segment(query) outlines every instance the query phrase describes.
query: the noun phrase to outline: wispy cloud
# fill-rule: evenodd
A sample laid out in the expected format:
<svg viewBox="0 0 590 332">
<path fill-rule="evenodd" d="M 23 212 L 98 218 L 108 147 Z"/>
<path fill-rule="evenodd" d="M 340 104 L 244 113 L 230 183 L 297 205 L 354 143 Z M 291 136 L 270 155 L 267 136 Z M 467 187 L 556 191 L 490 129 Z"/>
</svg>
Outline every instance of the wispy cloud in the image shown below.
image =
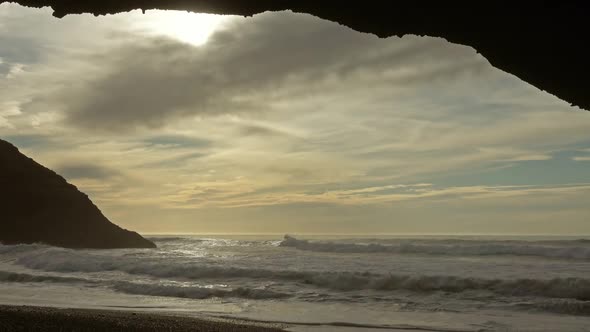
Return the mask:
<svg viewBox="0 0 590 332">
<path fill-rule="evenodd" d="M 332 204 L 337 205 L 370 205 L 375 206 L 380 204 L 401 202 L 417 200 L 459 201 L 469 205 L 471 200 L 490 200 L 504 198 L 520 198 L 537 197 L 541 195 L 558 195 L 574 193 L 586 194 L 590 193 L 590 184 L 583 183 L 558 186 L 542 186 L 538 185 L 518 186 L 477 186 L 437 187 L 430 184 L 412 184 L 392 185 L 344 190 L 332 190 L 318 193 L 302 192 L 288 192 L 284 191 L 270 192 L 253 190 L 245 186 L 217 186 L 213 185 L 201 187 L 196 186 L 189 189 L 183 189 L 172 195 L 168 196 L 168 203 L 177 208 L 187 208 L 191 209 L 208 206 L 225 207 L 244 207 L 278 205 L 302 203 Z"/>
<path fill-rule="evenodd" d="M 94 179 L 104 181 L 108 179 L 114 177 L 122 175 L 119 171 L 106 167 L 99 165 L 83 163 L 69 163 L 67 164 L 63 164 L 57 167 L 56 171 L 64 176 L 68 179 L 72 180 L 79 179 Z"/>
<path fill-rule="evenodd" d="M 141 225 L 173 219 L 191 232 L 198 226 L 190 226 L 201 212 L 204 221 L 229 222 L 244 213 L 254 225 L 283 225 L 302 213 L 317 230 L 336 220 L 349 220 L 351 229 L 370 223 L 387 228 L 392 215 L 403 212 L 415 219 L 413 223 L 434 226 L 434 219 L 451 223 L 465 211 L 479 221 L 508 220 L 517 214 L 531 220 L 548 218 L 536 201 L 552 208 L 556 215 L 567 215 L 578 222 L 588 210 L 579 202 L 588 197 L 586 167 L 590 116 L 492 66 L 472 48 L 451 44 L 440 38 L 409 36 L 381 39 L 306 15 L 285 12 L 260 14 L 251 18 L 229 17 L 199 46 L 188 44 L 169 33 L 162 35 L 140 28 L 161 21 L 160 12 L 120 14 L 105 17 L 71 16 L 58 20 L 50 16 L 50 9 L 36 10 L 2 3 L 0 11 L 0 137 L 12 142 L 38 161 L 59 171 L 93 198 L 108 213 Z M 468 185 L 457 180 L 458 175 L 475 174 Z M 510 185 L 510 181 L 496 181 L 501 176 L 527 186 Z M 366 218 L 366 223 L 355 223 L 353 218 Z M 566 182 L 561 169 L 570 169 Z M 521 170 L 516 181 L 510 172 Z M 494 169 L 494 178 L 483 171 Z"/>
</svg>

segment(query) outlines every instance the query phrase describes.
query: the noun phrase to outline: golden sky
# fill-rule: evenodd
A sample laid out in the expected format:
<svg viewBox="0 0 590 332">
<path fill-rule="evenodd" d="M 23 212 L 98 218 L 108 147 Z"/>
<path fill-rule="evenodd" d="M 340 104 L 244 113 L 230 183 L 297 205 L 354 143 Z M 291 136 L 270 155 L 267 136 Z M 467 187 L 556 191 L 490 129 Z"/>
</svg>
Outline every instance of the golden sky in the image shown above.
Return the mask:
<svg viewBox="0 0 590 332">
<path fill-rule="evenodd" d="M 332 233 L 386 233 L 589 234 L 590 226 L 590 115 L 497 69 L 470 47 L 451 44 L 440 38 L 409 36 L 382 39 L 307 15 L 284 12 L 259 14 L 249 18 L 158 11 L 136 12 L 100 17 L 82 15 L 53 18 L 50 9 L 31 9 L 5 3 L 0 6 L 0 137 L 17 145 L 25 153 L 63 175 L 91 197 L 112 221 L 143 232 Z"/>
</svg>

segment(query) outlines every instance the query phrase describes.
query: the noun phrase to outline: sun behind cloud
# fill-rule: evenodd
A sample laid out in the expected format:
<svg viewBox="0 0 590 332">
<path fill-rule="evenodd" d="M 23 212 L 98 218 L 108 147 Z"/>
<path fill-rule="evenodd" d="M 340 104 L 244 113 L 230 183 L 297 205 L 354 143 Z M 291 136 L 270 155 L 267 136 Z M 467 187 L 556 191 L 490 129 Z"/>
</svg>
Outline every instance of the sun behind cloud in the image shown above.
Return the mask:
<svg viewBox="0 0 590 332">
<path fill-rule="evenodd" d="M 144 29 L 151 34 L 167 36 L 185 43 L 197 46 L 205 44 L 210 35 L 224 22 L 231 17 L 228 16 L 168 10 L 169 11 L 156 10 L 146 11 L 146 14 L 133 15 L 133 25 L 140 29 Z"/>
<path fill-rule="evenodd" d="M 250 17 L 209 15 L 175 11 L 138 11 L 105 16 L 69 15 L 60 20 L 51 16 L 51 8 L 35 9 L 0 4 L 0 138 L 11 142 L 32 158 L 62 175 L 88 195 L 106 215 L 125 227 L 143 232 L 384 233 L 509 233 L 588 234 L 590 120 L 588 112 L 579 112 L 566 103 L 492 67 L 488 61 L 470 47 L 452 44 L 440 38 L 410 36 L 381 39 L 313 16 L 288 12 L 267 12 Z"/>
</svg>

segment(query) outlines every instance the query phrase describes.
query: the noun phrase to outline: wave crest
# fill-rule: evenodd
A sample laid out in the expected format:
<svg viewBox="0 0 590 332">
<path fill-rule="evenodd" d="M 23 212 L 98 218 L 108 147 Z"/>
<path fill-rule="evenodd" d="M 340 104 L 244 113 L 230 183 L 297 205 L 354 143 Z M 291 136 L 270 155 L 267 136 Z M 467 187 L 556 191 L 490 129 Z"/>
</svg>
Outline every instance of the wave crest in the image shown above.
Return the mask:
<svg viewBox="0 0 590 332">
<path fill-rule="evenodd" d="M 46 248 L 51 248 L 50 246 L 42 244 L 24 244 L 8 245 L 4 245 L 0 244 L 0 254 L 4 255 L 19 254 Z"/>
<path fill-rule="evenodd" d="M 487 291 L 502 295 L 517 296 L 531 296 L 555 298 L 568 298 L 582 300 L 590 300 L 590 279 L 572 278 L 538 279 L 495 279 L 467 278 L 451 276 L 405 275 L 388 275 L 369 273 L 305 271 L 287 270 L 274 270 L 254 268 L 243 268 L 183 262 L 170 263 L 163 260 L 155 262 L 86 254 L 80 252 L 60 250 L 58 251 L 48 251 L 20 257 L 16 263 L 37 270 L 64 272 L 85 272 L 120 271 L 135 275 L 144 275 L 161 278 L 174 278 L 195 280 L 204 279 L 224 279 L 228 278 L 249 279 L 282 280 L 301 283 L 324 288 L 343 291 L 372 289 L 373 290 L 405 290 L 417 292 L 434 292 L 439 291 L 456 293 L 470 290 Z"/>
<path fill-rule="evenodd" d="M 374 243 L 368 244 L 327 242 L 317 242 L 297 239 L 289 235 L 285 235 L 284 240 L 278 245 L 282 247 L 289 247 L 301 250 L 320 252 L 349 253 L 382 253 L 405 254 L 445 255 L 456 256 L 485 256 L 500 255 L 533 256 L 552 258 L 569 259 L 577 259 L 590 260 L 590 247 L 584 246 L 575 246 L 567 245 L 563 246 L 516 242 L 501 242 L 459 241 L 455 243 L 448 244 L 444 243 L 418 244 L 403 242 L 405 243 L 383 245 Z M 575 241 L 571 242 L 575 243 L 583 244 L 587 242 Z"/>
<path fill-rule="evenodd" d="M 276 299 L 289 297 L 290 295 L 284 293 L 274 292 L 269 290 L 239 287 L 234 289 L 223 289 L 203 287 L 192 287 L 167 285 L 140 284 L 136 283 L 122 282 L 117 284 L 112 289 L 129 294 L 156 296 L 196 299 L 219 298 L 228 298 L 265 299 Z"/>
<path fill-rule="evenodd" d="M 525 309 L 528 309 L 551 312 L 555 313 L 573 315 L 586 316 L 590 316 L 590 302 L 586 301 L 572 300 L 559 300 L 555 301 L 547 301 L 536 303 L 520 303 L 515 306 Z"/>
<path fill-rule="evenodd" d="M 43 275 L 34 275 L 22 273 L 18 273 L 5 271 L 0 271 L 0 282 L 9 282 L 24 283 L 28 282 L 32 283 L 41 282 L 69 283 L 82 282 L 90 282 L 90 280 L 80 278 L 70 277 L 53 276 Z"/>
<path fill-rule="evenodd" d="M 149 237 L 148 239 L 154 242 L 171 242 L 187 240 L 189 239 L 185 237 Z M 196 239 L 192 239 L 193 241 L 197 241 Z"/>
</svg>

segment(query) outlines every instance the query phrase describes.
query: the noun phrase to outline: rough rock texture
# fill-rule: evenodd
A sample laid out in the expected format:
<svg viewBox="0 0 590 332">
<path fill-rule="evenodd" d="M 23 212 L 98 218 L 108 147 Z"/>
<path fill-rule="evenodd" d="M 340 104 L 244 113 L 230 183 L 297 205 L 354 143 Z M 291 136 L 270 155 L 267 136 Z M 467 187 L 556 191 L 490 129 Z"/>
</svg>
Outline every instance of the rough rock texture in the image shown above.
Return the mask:
<svg viewBox="0 0 590 332">
<path fill-rule="evenodd" d="M 328 20 L 335 21 L 359 31 L 373 33 L 381 37 L 409 34 L 425 35 L 444 38 L 451 42 L 471 46 L 485 56 L 495 67 L 511 73 L 539 88 L 582 108 L 590 111 L 590 97 L 588 81 L 590 77 L 590 53 L 588 43 L 590 28 L 587 19 L 590 15 L 590 5 L 585 1 L 549 1 L 521 2 L 487 1 L 464 2 L 388 1 L 348 1 L 344 2 L 307 0 L 259 0 L 253 1 L 231 0 L 108 0 L 86 1 L 58 0 L 15 0 L 20 4 L 33 7 L 52 6 L 56 17 L 79 13 L 91 13 L 98 15 L 141 9 L 171 9 L 220 14 L 251 15 L 269 10 L 273 11 L 290 9 L 296 12 L 308 13 Z"/>
<path fill-rule="evenodd" d="M 42 166 L 19 152 L 17 148 L 6 141 L 0 140 L 0 242 L 4 244 L 31 243 L 40 242 L 52 245 L 73 248 L 152 248 L 156 245 L 134 232 L 125 230 L 110 222 L 91 201 L 88 197 L 56 173 Z"/>
</svg>

